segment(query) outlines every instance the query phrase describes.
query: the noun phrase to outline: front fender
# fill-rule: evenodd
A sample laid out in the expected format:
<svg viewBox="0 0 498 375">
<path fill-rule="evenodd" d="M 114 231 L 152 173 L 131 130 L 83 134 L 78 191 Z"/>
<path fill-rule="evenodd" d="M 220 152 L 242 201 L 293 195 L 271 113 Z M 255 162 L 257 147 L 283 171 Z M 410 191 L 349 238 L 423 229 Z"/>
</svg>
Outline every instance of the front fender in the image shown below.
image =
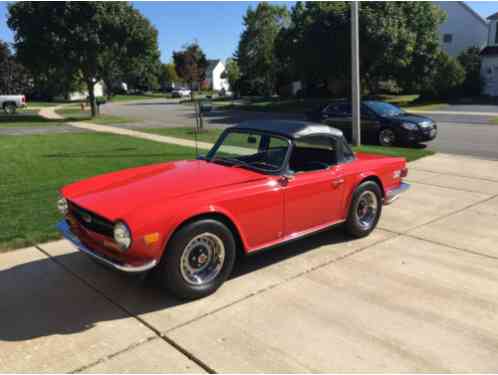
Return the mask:
<svg viewBox="0 0 498 375">
<path fill-rule="evenodd" d="M 167 226 L 168 229 L 164 232 L 164 236 L 162 246 L 163 252 L 165 251 L 168 243 L 173 235 L 182 225 L 191 220 L 205 216 L 214 215 L 220 215 L 231 222 L 237 232 L 236 234 L 240 237 L 244 249 L 248 248 L 247 239 L 240 223 L 234 215 L 223 207 L 216 205 L 207 205 L 205 206 L 197 207 L 196 209 L 183 212 L 182 214 L 175 217 Z"/>
</svg>

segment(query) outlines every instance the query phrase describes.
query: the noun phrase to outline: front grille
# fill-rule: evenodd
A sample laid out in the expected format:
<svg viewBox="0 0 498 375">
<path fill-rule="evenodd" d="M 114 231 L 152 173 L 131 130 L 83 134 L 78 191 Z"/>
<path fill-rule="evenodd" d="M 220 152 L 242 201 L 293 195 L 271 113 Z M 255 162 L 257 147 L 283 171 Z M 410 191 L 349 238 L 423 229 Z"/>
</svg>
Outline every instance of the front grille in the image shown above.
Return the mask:
<svg viewBox="0 0 498 375">
<path fill-rule="evenodd" d="M 69 212 L 76 219 L 80 225 L 89 230 L 108 237 L 113 237 L 113 225 L 110 221 L 83 208 L 82 208 L 71 202 L 68 202 Z"/>
</svg>

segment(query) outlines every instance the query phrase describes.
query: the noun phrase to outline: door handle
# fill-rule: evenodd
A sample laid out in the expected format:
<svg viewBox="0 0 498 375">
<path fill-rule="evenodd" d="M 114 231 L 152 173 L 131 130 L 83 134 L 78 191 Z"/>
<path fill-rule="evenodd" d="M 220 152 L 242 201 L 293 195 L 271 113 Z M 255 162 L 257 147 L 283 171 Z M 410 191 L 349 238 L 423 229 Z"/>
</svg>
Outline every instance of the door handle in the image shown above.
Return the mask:
<svg viewBox="0 0 498 375">
<path fill-rule="evenodd" d="M 337 188 L 342 185 L 345 181 L 343 178 L 338 178 L 340 179 L 336 179 L 332 181 L 332 186 L 335 188 Z"/>
</svg>

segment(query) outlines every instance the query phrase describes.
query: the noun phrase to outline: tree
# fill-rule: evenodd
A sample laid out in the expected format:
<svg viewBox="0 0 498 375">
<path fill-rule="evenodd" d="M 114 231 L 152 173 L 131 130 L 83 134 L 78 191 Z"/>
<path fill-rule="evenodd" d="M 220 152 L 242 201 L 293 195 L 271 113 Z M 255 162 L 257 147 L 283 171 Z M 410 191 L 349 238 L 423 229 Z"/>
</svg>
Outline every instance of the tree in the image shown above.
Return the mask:
<svg viewBox="0 0 498 375">
<path fill-rule="evenodd" d="M 13 56 L 7 43 L 0 41 L 0 93 L 9 94 L 19 94 L 21 93 L 26 94 L 32 89 L 32 78 L 26 68 L 19 63 L 14 55 Z"/>
<path fill-rule="evenodd" d="M 279 68 L 275 54 L 275 40 L 280 30 L 288 24 L 289 16 L 287 8 L 283 6 L 271 5 L 265 2 L 260 2 L 254 11 L 250 6 L 244 17 L 244 30 L 241 36 L 236 54 L 237 62 L 240 70 L 241 80 L 245 82 L 251 90 L 260 94 L 271 95 L 275 92 L 276 78 Z"/>
<path fill-rule="evenodd" d="M 222 75 L 222 78 L 226 78 L 228 80 L 230 87 L 235 94 L 238 95 L 240 91 L 240 70 L 237 61 L 234 59 L 228 59 L 226 65 L 225 70 Z"/>
<path fill-rule="evenodd" d="M 168 64 L 161 64 L 161 66 L 159 76 L 159 82 L 162 89 L 169 87 L 172 83 L 180 81 L 177 73 L 176 72 L 175 66 L 172 62 Z"/>
<path fill-rule="evenodd" d="M 438 54 L 435 65 L 434 65 L 430 80 L 423 80 L 426 86 L 423 89 L 422 96 L 426 98 L 448 98 L 454 96 L 459 93 L 458 89 L 465 80 L 465 71 L 459 61 L 442 51 Z"/>
<path fill-rule="evenodd" d="M 141 14 L 128 3 L 120 2 L 71 2 L 19 2 L 8 5 L 8 25 L 15 33 L 15 45 L 18 57 L 34 74 L 45 74 L 50 71 L 62 72 L 66 77 L 80 77 L 87 88 L 92 110 L 92 116 L 96 116 L 96 105 L 94 87 L 97 82 L 103 79 L 111 80 L 125 72 L 136 71 L 144 72 L 159 59 L 159 51 L 157 45 L 157 31 Z"/>
<path fill-rule="evenodd" d="M 173 52 L 173 58 L 176 71 L 179 77 L 181 77 L 184 81 L 188 83 L 191 90 L 191 97 L 194 101 L 194 83 L 200 88 L 200 83 L 205 79 L 208 62 L 204 53 L 196 41 L 188 45 L 185 45 L 183 50 Z"/>
<path fill-rule="evenodd" d="M 379 82 L 392 80 L 404 85 L 412 84 L 414 75 L 425 73 L 437 56 L 439 48 L 437 27 L 444 19 L 444 14 L 435 6 L 426 2 L 362 2 L 359 11 L 360 39 L 360 68 L 363 87 L 370 92 L 378 91 Z M 350 74 L 350 4 L 346 2 L 299 2 L 292 8 L 290 26 L 282 30 L 277 38 L 276 51 L 280 66 L 285 67 L 289 79 L 300 79 L 308 83 L 319 84 L 329 87 L 338 87 L 344 95 L 349 88 Z"/>
<path fill-rule="evenodd" d="M 461 91 L 463 95 L 472 96 L 477 96 L 481 94 L 482 81 L 481 72 L 481 68 L 480 49 L 477 47 L 470 47 L 462 52 L 457 58 L 458 61 L 462 66 L 465 71 L 465 79 L 462 85 Z"/>
</svg>

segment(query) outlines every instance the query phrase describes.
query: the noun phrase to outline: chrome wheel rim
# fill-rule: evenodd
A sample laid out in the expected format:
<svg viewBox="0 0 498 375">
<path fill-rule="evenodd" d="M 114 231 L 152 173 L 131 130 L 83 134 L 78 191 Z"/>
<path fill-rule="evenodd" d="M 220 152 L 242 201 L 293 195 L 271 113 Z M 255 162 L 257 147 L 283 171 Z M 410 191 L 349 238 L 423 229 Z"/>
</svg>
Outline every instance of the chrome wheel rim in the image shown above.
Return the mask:
<svg viewBox="0 0 498 375">
<path fill-rule="evenodd" d="M 378 201 L 377 197 L 374 192 L 367 190 L 362 193 L 358 199 L 358 203 L 355 210 L 357 221 L 362 230 L 366 230 L 370 229 L 373 225 L 375 221 L 377 216 L 378 206 Z"/>
<path fill-rule="evenodd" d="M 390 146 L 394 144 L 395 139 L 395 135 L 393 131 L 389 129 L 385 129 L 381 131 L 379 135 L 379 138 L 381 145 L 388 146 Z"/>
<path fill-rule="evenodd" d="M 223 267 L 225 259 L 225 248 L 222 240 L 213 233 L 206 232 L 196 236 L 188 242 L 182 254 L 180 262 L 180 269 L 183 279 L 188 283 L 194 285 L 200 285 L 208 283 L 217 277 L 221 271 Z"/>
</svg>

